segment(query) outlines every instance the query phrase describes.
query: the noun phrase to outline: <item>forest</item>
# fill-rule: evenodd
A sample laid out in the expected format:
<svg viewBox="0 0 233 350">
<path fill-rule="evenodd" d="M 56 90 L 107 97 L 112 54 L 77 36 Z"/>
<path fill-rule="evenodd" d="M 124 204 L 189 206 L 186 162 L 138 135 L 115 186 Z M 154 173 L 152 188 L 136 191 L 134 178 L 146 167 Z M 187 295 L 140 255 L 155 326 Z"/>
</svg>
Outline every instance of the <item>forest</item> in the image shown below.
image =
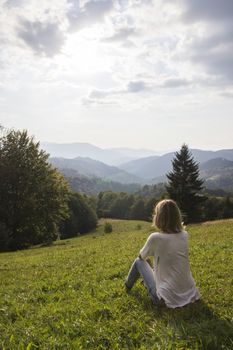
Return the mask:
<svg viewBox="0 0 233 350">
<path fill-rule="evenodd" d="M 81 194 L 73 190 L 62 174 L 48 162 L 49 155 L 41 149 L 39 142 L 35 142 L 34 138 L 28 135 L 27 131 L 7 130 L 2 130 L 0 141 L 0 199 L 1 203 L 0 214 L 0 250 L 13 250 L 27 248 L 33 245 L 42 244 L 51 244 L 54 240 L 72 237 L 90 232 L 97 227 L 99 218 L 104 218 L 151 221 L 153 216 L 153 211 L 157 202 L 165 198 L 172 198 L 177 202 L 181 210 L 185 224 L 213 220 L 224 219 L 233 217 L 233 196 L 224 192 L 224 196 L 220 196 L 221 191 L 207 191 L 203 185 L 203 181 L 199 175 L 199 168 L 186 144 L 183 145 L 172 161 L 172 171 L 167 174 L 167 180 L 166 184 L 145 185 L 131 193 L 109 191 L 101 191 L 96 195 Z"/>
</svg>

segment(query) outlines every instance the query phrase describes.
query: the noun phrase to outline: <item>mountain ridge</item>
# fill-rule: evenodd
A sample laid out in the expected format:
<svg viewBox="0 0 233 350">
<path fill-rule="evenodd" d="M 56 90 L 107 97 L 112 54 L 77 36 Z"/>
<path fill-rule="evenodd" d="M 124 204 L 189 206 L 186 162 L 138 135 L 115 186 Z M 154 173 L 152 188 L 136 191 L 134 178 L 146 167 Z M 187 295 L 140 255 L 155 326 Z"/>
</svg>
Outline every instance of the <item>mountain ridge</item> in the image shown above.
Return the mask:
<svg viewBox="0 0 233 350">
<path fill-rule="evenodd" d="M 109 165 L 117 165 L 134 159 L 141 158 L 151 155 L 155 155 L 157 153 L 152 150 L 143 149 L 117 148 L 105 148 L 98 147 L 89 143 L 83 143 L 76 142 L 72 143 L 41 143 L 41 148 L 45 150 L 53 158 L 64 157 L 62 158 L 72 159 L 78 157 L 89 157 L 95 160 L 103 162 Z"/>
<path fill-rule="evenodd" d="M 99 177 L 103 179 L 108 180 L 119 182 L 127 184 L 128 183 L 132 184 L 133 183 L 141 183 L 142 179 L 121 169 L 117 167 L 108 165 L 102 162 L 92 159 L 88 157 L 77 157 L 72 159 L 68 159 L 60 157 L 61 158 L 49 158 L 50 163 L 55 167 L 62 171 L 64 169 L 69 169 L 71 173 L 71 171 L 77 172 L 77 175 L 81 175 Z"/>
<path fill-rule="evenodd" d="M 145 158 L 134 160 L 120 165 L 119 168 L 120 168 L 137 176 L 142 177 L 146 179 L 150 179 L 162 176 L 172 169 L 172 160 L 174 157 L 176 152 L 170 152 L 166 154 L 161 156 L 153 156 Z M 196 149 L 189 149 L 195 161 L 201 164 L 208 160 L 221 157 L 227 160 L 233 161 L 233 149 L 222 150 L 216 151 L 208 151 Z"/>
<path fill-rule="evenodd" d="M 172 159 L 174 158 L 175 152 L 170 152 L 160 156 L 156 155 L 137 159 L 120 165 L 120 166 L 109 165 L 98 160 L 95 160 L 89 157 L 76 157 L 72 159 L 53 157 L 49 158 L 49 161 L 62 172 L 69 173 L 68 177 L 73 177 L 83 175 L 87 176 L 91 178 L 95 177 L 103 179 L 105 181 L 111 181 L 126 184 L 136 184 L 140 185 L 149 184 L 155 184 L 166 181 L 166 175 L 172 168 Z M 205 186 L 212 189 L 221 188 L 228 191 L 233 191 L 233 149 L 226 149 L 215 151 L 208 151 L 196 149 L 190 149 L 195 161 L 199 163 L 200 175 L 205 181 Z"/>
</svg>

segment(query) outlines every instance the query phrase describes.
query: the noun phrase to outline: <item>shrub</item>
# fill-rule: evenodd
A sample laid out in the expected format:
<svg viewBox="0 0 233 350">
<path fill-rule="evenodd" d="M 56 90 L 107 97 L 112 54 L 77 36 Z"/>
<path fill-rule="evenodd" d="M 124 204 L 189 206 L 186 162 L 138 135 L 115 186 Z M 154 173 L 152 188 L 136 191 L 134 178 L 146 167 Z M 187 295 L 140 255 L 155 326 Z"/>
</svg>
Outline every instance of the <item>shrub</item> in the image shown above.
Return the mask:
<svg viewBox="0 0 233 350">
<path fill-rule="evenodd" d="M 142 228 L 143 227 L 139 224 L 136 225 L 136 230 L 141 230 Z"/>
<path fill-rule="evenodd" d="M 112 225 L 110 223 L 106 222 L 104 226 L 104 232 L 107 233 L 111 233 L 113 229 L 112 230 Z"/>
</svg>

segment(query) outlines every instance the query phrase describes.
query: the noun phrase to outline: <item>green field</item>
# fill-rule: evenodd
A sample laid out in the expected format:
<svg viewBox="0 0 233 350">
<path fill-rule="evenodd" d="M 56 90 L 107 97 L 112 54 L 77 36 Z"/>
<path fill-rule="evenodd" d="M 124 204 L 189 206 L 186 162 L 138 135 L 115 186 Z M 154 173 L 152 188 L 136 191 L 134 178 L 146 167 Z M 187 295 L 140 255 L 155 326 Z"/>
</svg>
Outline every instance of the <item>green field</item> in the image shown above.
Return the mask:
<svg viewBox="0 0 233 350">
<path fill-rule="evenodd" d="M 202 301 L 176 310 L 153 307 L 142 283 L 137 283 L 129 295 L 125 293 L 123 283 L 132 262 L 151 230 L 150 223 L 133 221 L 111 221 L 114 232 L 104 235 L 103 220 L 96 231 L 91 234 L 64 241 L 59 241 L 50 247 L 44 247 L 11 253 L 0 253 L 0 349 L 23 349 L 27 350 L 38 349 L 112 349 L 142 349 L 146 350 L 153 349 L 208 349 L 212 350 L 233 349 L 232 307 L 232 250 L 233 220 L 210 223 L 187 227 L 190 234 L 190 259 L 192 272 L 202 296 Z"/>
</svg>

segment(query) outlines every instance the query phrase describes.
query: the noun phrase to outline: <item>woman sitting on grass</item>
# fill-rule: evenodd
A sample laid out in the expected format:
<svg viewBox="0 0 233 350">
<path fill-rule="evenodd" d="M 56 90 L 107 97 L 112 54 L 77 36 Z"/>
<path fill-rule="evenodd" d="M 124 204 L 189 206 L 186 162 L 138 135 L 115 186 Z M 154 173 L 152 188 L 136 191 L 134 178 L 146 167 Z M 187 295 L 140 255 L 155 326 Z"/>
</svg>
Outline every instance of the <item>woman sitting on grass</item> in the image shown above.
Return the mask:
<svg viewBox="0 0 233 350">
<path fill-rule="evenodd" d="M 147 240 L 144 246 L 141 250 L 138 258 L 133 263 L 125 282 L 126 291 L 130 290 L 138 279 L 141 276 L 151 298 L 153 303 L 156 305 L 164 304 L 170 308 L 182 307 L 199 299 L 200 295 L 196 287 L 190 270 L 188 254 L 188 234 L 184 230 L 180 211 L 176 203 L 172 200 L 162 200 L 155 206 L 155 214 L 153 220 L 153 225 L 159 229 L 159 232 L 152 233 Z M 147 260 L 148 256 L 154 256 L 154 271 Z"/>
</svg>

